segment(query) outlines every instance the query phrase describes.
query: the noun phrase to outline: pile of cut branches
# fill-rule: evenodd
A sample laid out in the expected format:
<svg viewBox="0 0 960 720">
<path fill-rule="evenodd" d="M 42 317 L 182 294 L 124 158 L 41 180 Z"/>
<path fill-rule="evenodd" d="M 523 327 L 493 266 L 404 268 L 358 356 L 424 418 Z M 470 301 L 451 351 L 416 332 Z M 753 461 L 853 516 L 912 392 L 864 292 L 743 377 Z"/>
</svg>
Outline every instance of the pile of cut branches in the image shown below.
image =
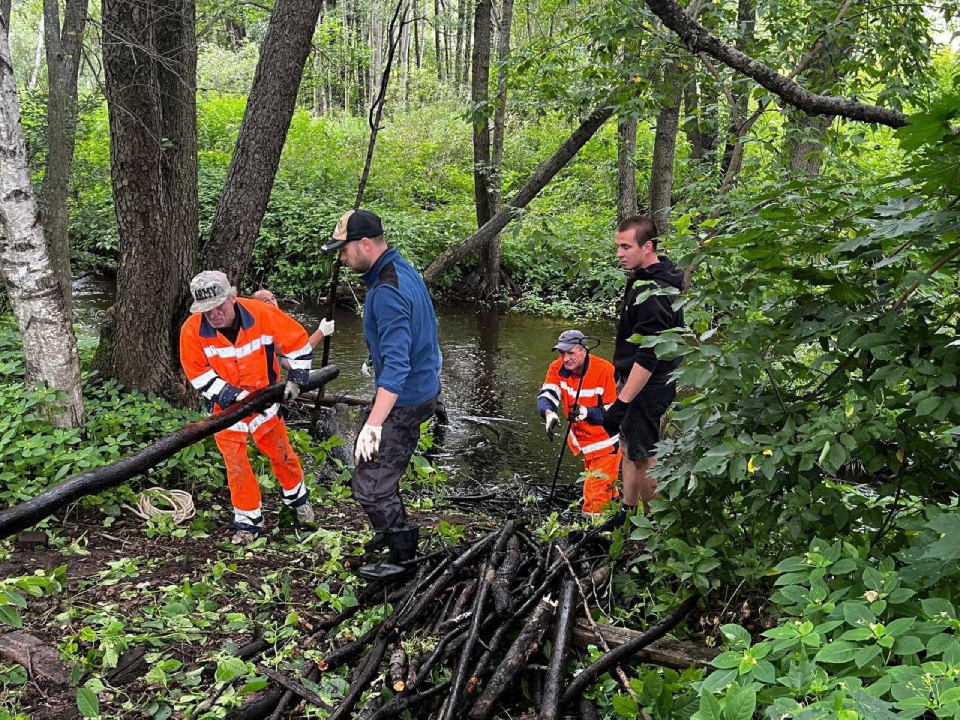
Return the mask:
<svg viewBox="0 0 960 720">
<path fill-rule="evenodd" d="M 604 673 L 615 670 L 628 689 L 629 685 L 619 664 L 671 631 L 697 603 L 696 595 L 682 601 L 653 626 L 610 651 L 598 631 L 598 642 L 607 652 L 573 677 L 567 667 L 577 615 L 589 617 L 587 596 L 608 577 L 606 540 L 594 532 L 540 545 L 511 519 L 502 527 L 467 545 L 418 558 L 408 581 L 387 587 L 374 583 L 357 596 L 360 603 L 314 626 L 313 643 L 366 607 L 385 602 L 388 609 L 382 622 L 352 641 L 329 649 L 318 662 L 309 662 L 300 682 L 263 667 L 259 668 L 280 686 L 266 691 L 231 716 L 237 720 L 281 717 L 295 696 L 329 711 L 331 720 L 352 717 L 364 693 L 367 697 L 357 716 L 369 720 L 395 717 L 407 710 L 415 717 L 468 718 L 479 720 L 505 710 L 522 714 L 532 705 L 540 709 L 537 718 L 560 718 L 566 709 L 589 717 L 592 707 L 580 696 Z M 325 674 L 349 665 L 348 686 L 338 705 L 332 706 L 310 689 Z M 531 664 L 532 657 L 548 637 L 551 642 L 548 664 Z M 525 679 L 534 696 L 532 703 L 521 690 Z M 406 652 L 411 647 L 429 648 L 419 652 Z M 382 682 L 391 690 L 382 692 Z"/>
</svg>

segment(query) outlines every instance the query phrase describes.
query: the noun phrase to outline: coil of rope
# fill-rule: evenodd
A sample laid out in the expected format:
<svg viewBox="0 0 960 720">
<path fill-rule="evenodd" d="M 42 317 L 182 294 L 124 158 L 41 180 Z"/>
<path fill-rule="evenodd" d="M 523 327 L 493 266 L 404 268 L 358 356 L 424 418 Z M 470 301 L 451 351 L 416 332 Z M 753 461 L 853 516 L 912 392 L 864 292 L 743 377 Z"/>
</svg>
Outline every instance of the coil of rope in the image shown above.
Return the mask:
<svg viewBox="0 0 960 720">
<path fill-rule="evenodd" d="M 195 508 L 190 493 L 180 490 L 172 490 L 156 487 L 143 490 L 138 496 L 136 506 L 124 505 L 129 511 L 141 518 L 148 521 L 154 517 L 164 515 L 169 515 L 175 525 L 195 517 Z M 154 501 L 167 505 L 167 508 L 157 507 Z"/>
</svg>

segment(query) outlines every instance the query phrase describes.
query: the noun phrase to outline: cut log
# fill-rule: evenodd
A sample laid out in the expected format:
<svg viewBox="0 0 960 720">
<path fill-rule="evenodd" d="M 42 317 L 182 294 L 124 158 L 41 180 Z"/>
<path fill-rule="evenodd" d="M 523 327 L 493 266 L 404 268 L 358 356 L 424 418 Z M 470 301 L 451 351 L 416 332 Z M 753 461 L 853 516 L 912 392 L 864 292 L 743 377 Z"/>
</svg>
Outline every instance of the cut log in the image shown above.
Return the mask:
<svg viewBox="0 0 960 720">
<path fill-rule="evenodd" d="M 17 547 L 22 550 L 35 550 L 40 547 L 45 547 L 48 543 L 48 538 L 46 533 L 42 531 L 23 531 L 18 534 L 16 542 Z"/>
<path fill-rule="evenodd" d="M 694 644 L 667 639 L 660 639 L 634 653 L 631 658 L 639 661 L 679 670 L 685 669 L 692 665 L 705 668 L 719 654 L 718 650 Z M 598 627 L 611 650 L 634 639 L 643 633 L 635 630 L 598 623 Z M 590 645 L 598 645 L 598 641 L 588 621 L 580 618 L 574 627 L 573 634 L 573 644 L 578 647 L 585 648 Z"/>
<path fill-rule="evenodd" d="M 69 478 L 43 493 L 0 513 L 0 539 L 29 527 L 82 497 L 115 487 L 150 469 L 183 449 L 232 425 L 252 413 L 263 409 L 281 399 L 284 391 L 285 381 L 262 389 L 225 411 L 187 425 L 133 454 L 99 468 Z M 330 365 L 322 369 L 311 372 L 309 382 L 303 387 L 311 389 L 335 379 L 339 373 L 337 365 Z"/>
<path fill-rule="evenodd" d="M 35 681 L 44 681 L 44 685 L 51 683 L 58 686 L 68 686 L 70 681 L 70 673 L 60 660 L 56 649 L 30 634 L 17 631 L 6 634 L 0 637 L 0 657 L 9 662 L 20 664 L 25 668 L 29 677 Z"/>
</svg>

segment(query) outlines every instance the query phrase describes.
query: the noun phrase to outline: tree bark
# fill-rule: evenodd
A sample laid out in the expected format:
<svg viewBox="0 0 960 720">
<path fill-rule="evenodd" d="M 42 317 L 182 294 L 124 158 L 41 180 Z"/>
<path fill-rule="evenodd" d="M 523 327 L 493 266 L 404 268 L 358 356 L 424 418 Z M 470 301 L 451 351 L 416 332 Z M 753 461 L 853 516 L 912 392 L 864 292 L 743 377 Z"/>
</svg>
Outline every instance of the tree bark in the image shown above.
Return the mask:
<svg viewBox="0 0 960 720">
<path fill-rule="evenodd" d="M 670 227 L 673 187 L 673 171 L 680 110 L 682 74 L 676 62 L 672 61 L 663 69 L 663 90 L 665 99 L 657 117 L 650 183 L 649 213 L 657 228 L 659 234 L 666 234 Z"/>
<path fill-rule="evenodd" d="M 471 3 L 475 0 L 466 0 L 465 4 L 466 10 L 466 15 L 464 19 L 466 25 L 464 33 L 464 48 L 462 60 L 463 69 L 462 78 L 463 86 L 467 86 L 470 82 L 471 72 L 472 45 L 473 35 L 473 21 L 474 13 L 472 12 Z"/>
<path fill-rule="evenodd" d="M 239 284 L 250 260 L 270 196 L 286 137 L 295 109 L 299 88 L 321 6 L 321 0 L 276 0 L 248 100 L 246 110 L 221 197 L 218 203 L 209 239 L 203 250 L 203 269 L 219 269 L 225 272 L 234 284 Z"/>
<path fill-rule="evenodd" d="M 79 361 L 76 342 L 63 294 L 47 249 L 30 175 L 9 43 L 9 35 L 5 28 L 0 33 L 0 218 L 3 224 L 3 232 L 0 238 L 0 264 L 8 297 L 17 321 L 22 340 L 25 363 L 25 379 L 28 386 L 41 382 L 64 393 L 66 397 L 47 406 L 51 421 L 57 427 L 79 427 L 84 420 Z"/>
<path fill-rule="evenodd" d="M 420 8 L 420 0 L 414 0 L 412 14 L 414 49 L 414 63 L 417 70 L 421 69 L 422 63 L 421 23 Z"/>
<path fill-rule="evenodd" d="M 491 34 L 492 27 L 491 18 L 492 0 L 476 0 L 475 13 L 475 24 L 477 36 L 473 49 L 472 61 L 473 69 L 473 80 L 471 88 L 471 100 L 476 113 L 473 123 L 474 181 L 475 208 L 478 227 L 482 227 L 491 217 L 493 208 L 492 190 L 490 181 L 491 165 L 489 102 L 489 74 Z"/>
<path fill-rule="evenodd" d="M 580 149 L 612 115 L 613 108 L 605 103 L 591 113 L 591 114 L 549 159 L 545 160 L 521 188 L 490 221 L 462 242 L 448 249 L 432 262 L 423 275 L 425 282 L 429 285 L 434 285 L 451 269 L 459 262 L 470 255 L 496 235 L 529 203 L 576 154 Z"/>
<path fill-rule="evenodd" d="M 637 124 L 636 118 L 621 118 L 618 123 L 618 186 L 617 219 L 618 223 L 627 217 L 637 214 L 638 210 L 638 205 L 636 185 L 636 168 L 635 159 Z"/>
<path fill-rule="evenodd" d="M 44 225 L 52 262 L 63 292 L 68 314 L 72 314 L 72 284 L 67 203 L 70 175 L 74 151 L 77 116 L 78 77 L 81 58 L 83 32 L 86 18 L 87 0 L 66 0 L 62 29 L 60 21 L 59 0 L 43 0 L 46 54 L 48 73 L 47 136 L 48 150 L 43 193 L 41 199 Z"/>
<path fill-rule="evenodd" d="M 811 92 L 769 67 L 723 42 L 715 35 L 691 18 L 675 0 L 646 0 L 647 5 L 664 23 L 680 37 L 692 52 L 705 52 L 729 67 L 751 78 L 792 106 L 814 115 L 840 116 L 853 120 L 884 125 L 895 128 L 907 125 L 907 115 L 896 110 L 864 103 L 844 97 L 819 95 Z"/>
<path fill-rule="evenodd" d="M 103 0 L 103 49 L 110 130 L 111 180 L 120 241 L 120 264 L 117 299 L 102 330 L 97 360 L 101 371 L 127 388 L 155 393 L 183 405 L 195 397 L 176 362 L 180 313 L 196 263 L 197 237 L 196 53 L 195 10 L 193 0 L 171 0 L 163 4 L 145 4 L 136 0 Z"/>
<path fill-rule="evenodd" d="M 513 9 L 513 0 L 503 0 L 498 40 L 497 59 L 497 95 L 494 116 L 493 141 L 488 175 L 490 204 L 490 217 L 499 212 L 501 208 L 501 176 L 504 148 L 507 99 L 507 79 Z M 481 278 L 480 293 L 482 299 L 489 301 L 495 298 L 500 288 L 501 262 L 501 241 L 499 233 L 481 250 L 479 268 Z M 474 70 L 474 83 L 476 87 L 476 70 Z"/>
</svg>

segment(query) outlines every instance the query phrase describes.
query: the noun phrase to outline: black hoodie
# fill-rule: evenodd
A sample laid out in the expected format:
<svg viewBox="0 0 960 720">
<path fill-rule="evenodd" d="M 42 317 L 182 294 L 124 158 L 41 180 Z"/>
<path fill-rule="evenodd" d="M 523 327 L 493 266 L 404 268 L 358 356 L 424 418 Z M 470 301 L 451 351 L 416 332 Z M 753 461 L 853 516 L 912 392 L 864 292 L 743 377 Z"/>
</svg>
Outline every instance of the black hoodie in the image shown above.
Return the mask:
<svg viewBox="0 0 960 720">
<path fill-rule="evenodd" d="M 638 269 L 628 278 L 618 325 L 613 358 L 617 379 L 625 381 L 635 363 L 641 365 L 660 381 L 665 380 L 667 375 L 679 366 L 681 358 L 670 360 L 658 361 L 654 348 L 644 348 L 627 340 L 635 334 L 650 336 L 675 327 L 684 327 L 683 308 L 674 311 L 671 306 L 677 298 L 673 295 L 653 295 L 638 304 L 636 300 L 637 296 L 647 290 L 654 289 L 654 284 L 663 288 L 676 288 L 682 292 L 684 288 L 683 271 L 664 255 L 660 255 L 658 262 L 646 268 Z"/>
</svg>

